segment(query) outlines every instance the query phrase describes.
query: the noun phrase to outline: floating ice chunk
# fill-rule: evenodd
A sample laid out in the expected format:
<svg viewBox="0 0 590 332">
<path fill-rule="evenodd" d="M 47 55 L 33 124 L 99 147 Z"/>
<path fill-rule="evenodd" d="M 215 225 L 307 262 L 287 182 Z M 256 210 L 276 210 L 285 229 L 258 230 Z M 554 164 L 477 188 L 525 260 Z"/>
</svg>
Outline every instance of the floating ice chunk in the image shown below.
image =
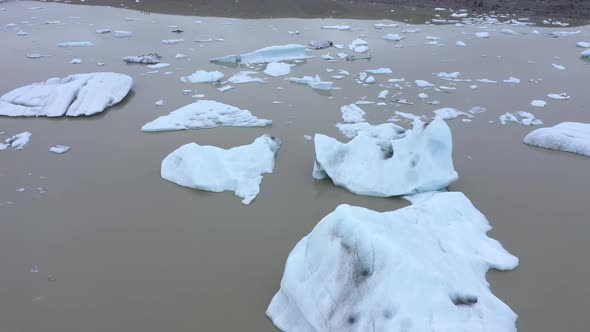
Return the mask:
<svg viewBox="0 0 590 332">
<path fill-rule="evenodd" d="M 487 32 L 483 31 L 484 32 L 476 32 L 475 35 L 476 37 L 481 38 L 489 38 L 490 36 L 491 35 Z"/>
<path fill-rule="evenodd" d="M 511 76 L 509 79 L 505 80 L 502 81 L 505 83 L 512 83 L 516 84 L 520 83 L 520 79 L 516 78 Z"/>
<path fill-rule="evenodd" d="M 438 76 L 436 77 L 447 79 L 455 79 L 459 78 L 460 74 L 459 72 L 445 73 L 447 72 L 441 72 L 435 75 Z"/>
<path fill-rule="evenodd" d="M 155 105 L 158 106 L 163 106 L 164 104 L 164 100 L 159 100 L 155 102 Z"/>
<path fill-rule="evenodd" d="M 45 21 L 45 24 L 50 25 L 62 24 L 61 23 L 61 21 Z"/>
<path fill-rule="evenodd" d="M 548 97 L 552 99 L 561 100 L 569 100 L 571 97 L 565 93 L 561 93 L 559 94 L 547 94 L 547 98 Z"/>
<path fill-rule="evenodd" d="M 515 332 L 517 316 L 505 303 L 492 294 L 484 276 L 489 269 L 510 270 L 518 266 L 518 259 L 505 250 L 500 243 L 485 234 L 492 228 L 487 220 L 462 193 L 435 193 L 408 207 L 394 211 L 381 213 L 364 208 L 341 205 L 320 221 L 310 234 L 300 240 L 289 255 L 279 290 L 273 298 L 266 313 L 279 329 L 286 332 L 339 331 L 428 331 Z"/>
<path fill-rule="evenodd" d="M 162 40 L 162 43 L 168 45 L 172 45 L 181 43 L 185 42 L 185 40 L 181 38 L 177 38 L 179 39 L 172 39 Z"/>
<path fill-rule="evenodd" d="M 233 86 L 229 85 L 224 86 L 216 89 L 219 90 L 217 91 L 223 92 L 233 89 Z"/>
<path fill-rule="evenodd" d="M 29 53 L 25 55 L 27 56 L 25 57 L 32 59 L 37 59 L 50 57 L 52 55 L 44 54 L 33 53 Z"/>
<path fill-rule="evenodd" d="M 99 34 L 106 34 L 112 32 L 112 30 L 110 29 L 100 29 L 96 30 L 96 33 Z"/>
<path fill-rule="evenodd" d="M 331 90 L 332 88 L 333 82 L 325 81 L 321 81 L 321 79 L 318 74 L 315 77 L 305 76 L 301 78 L 297 78 L 293 77 L 289 78 L 288 80 L 296 83 L 309 85 L 312 89 L 325 90 Z"/>
<path fill-rule="evenodd" d="M 367 46 L 368 44 L 369 43 L 364 40 L 360 39 L 354 39 L 348 46 L 349 50 L 353 51 L 357 53 L 363 53 L 368 51 L 369 49 Z"/>
<path fill-rule="evenodd" d="M 255 83 L 264 83 L 264 80 L 260 78 L 256 77 L 252 77 L 249 75 L 255 75 L 258 73 L 254 71 L 240 71 L 228 79 L 229 82 L 234 84 Z"/>
<path fill-rule="evenodd" d="M 376 79 L 372 76 L 368 76 L 365 80 L 364 82 L 368 84 L 371 84 L 376 82 Z"/>
<path fill-rule="evenodd" d="M 179 53 L 175 55 L 175 58 L 178 59 L 183 59 L 188 57 L 188 55 L 183 54 Z"/>
<path fill-rule="evenodd" d="M 328 48 L 333 46 L 333 42 L 332 42 L 328 40 L 313 40 L 308 43 L 308 47 L 315 50 L 320 49 Z"/>
<path fill-rule="evenodd" d="M 151 64 L 155 64 L 159 63 L 162 57 L 156 53 L 150 53 L 146 55 L 134 56 L 127 56 L 122 59 L 127 63 L 132 63 Z"/>
<path fill-rule="evenodd" d="M 504 125 L 508 122 L 512 122 L 521 124 L 521 123 L 513 114 L 509 113 L 505 113 L 499 117 L 499 119 L 502 125 Z"/>
<path fill-rule="evenodd" d="M 336 59 L 330 55 L 330 53 L 326 54 L 325 54 L 320 57 L 325 60 L 332 61 Z"/>
<path fill-rule="evenodd" d="M 474 90 L 478 88 L 478 86 L 476 85 L 470 85 L 470 87 L 469 85 L 470 89 Z"/>
<path fill-rule="evenodd" d="M 432 84 L 427 81 L 423 80 L 415 80 L 415 83 L 418 87 L 423 88 L 428 88 L 436 86 Z"/>
<path fill-rule="evenodd" d="M 60 47 L 90 47 L 94 46 L 94 43 L 90 42 L 83 41 L 81 42 L 64 42 L 57 45 Z"/>
<path fill-rule="evenodd" d="M 420 93 L 418 96 L 418 98 L 423 99 L 425 99 L 429 97 L 429 95 L 425 93 Z"/>
<path fill-rule="evenodd" d="M 441 40 L 439 39 L 441 38 L 432 36 L 428 36 L 424 38 L 427 40 L 431 40 L 434 41 Z"/>
<path fill-rule="evenodd" d="M 271 76 L 276 77 L 288 75 L 290 73 L 291 69 L 294 65 L 281 62 L 272 62 L 268 63 L 265 70 L 264 71 L 265 74 Z"/>
<path fill-rule="evenodd" d="M 202 36 L 194 40 L 195 42 L 200 43 L 208 43 L 216 41 L 220 42 L 224 42 L 225 40 L 222 38 L 213 38 L 210 36 Z"/>
<path fill-rule="evenodd" d="M 400 32 L 404 33 L 417 33 L 421 31 L 421 29 L 405 29 Z"/>
<path fill-rule="evenodd" d="M 522 141 L 527 144 L 544 148 L 569 152 L 585 155 L 590 157 L 590 124 L 586 123 L 570 122 L 564 122 L 552 127 L 541 128 L 529 133 Z"/>
<path fill-rule="evenodd" d="M 392 70 L 389 68 L 377 68 L 379 69 L 365 70 L 364 71 L 364 72 L 376 75 L 379 74 L 392 74 Z"/>
<path fill-rule="evenodd" d="M 476 107 L 471 108 L 468 112 L 472 114 L 477 114 L 486 112 L 487 110 L 486 108 L 479 106 L 474 106 Z"/>
<path fill-rule="evenodd" d="M 576 43 L 576 46 L 582 48 L 590 48 L 590 42 L 580 42 Z"/>
<path fill-rule="evenodd" d="M 567 37 L 575 35 L 582 33 L 583 32 L 579 30 L 577 31 L 561 31 L 553 32 L 552 35 L 556 37 Z"/>
<path fill-rule="evenodd" d="M 185 77 L 181 77 L 181 82 L 200 83 L 214 83 L 220 81 L 224 76 L 224 74 L 218 71 L 212 71 L 208 72 L 203 70 L 198 70 L 189 76 Z"/>
<path fill-rule="evenodd" d="M 497 82 L 497 81 L 486 79 L 477 79 L 476 81 L 481 83 L 485 83 L 496 84 Z"/>
<path fill-rule="evenodd" d="M 227 150 L 212 146 L 202 146 L 195 143 L 190 143 L 182 146 L 170 154 L 162 161 L 161 170 L 161 178 L 185 187 L 214 192 L 233 191 L 236 196 L 243 198 L 242 203 L 248 204 L 258 195 L 263 177 L 262 174 L 272 173 L 274 168 L 274 158 L 281 145 L 280 140 L 269 135 L 262 135 L 251 144 L 232 148 Z"/>
<path fill-rule="evenodd" d="M 69 151 L 70 149 L 70 147 L 69 146 L 59 145 L 55 145 L 49 149 L 49 151 L 58 154 L 63 154 Z"/>
<path fill-rule="evenodd" d="M 389 90 L 383 90 L 378 94 L 378 98 L 381 99 L 386 99 L 389 94 Z"/>
<path fill-rule="evenodd" d="M 394 24 L 386 24 L 378 23 L 373 25 L 375 29 L 391 28 L 398 27 L 398 24 L 392 23 Z"/>
<path fill-rule="evenodd" d="M 531 101 L 531 106 L 536 107 L 545 107 L 546 103 L 545 101 L 541 100 L 535 100 Z"/>
<path fill-rule="evenodd" d="M 310 141 L 313 139 L 312 136 L 308 135 L 304 135 L 304 139 Z"/>
<path fill-rule="evenodd" d="M 466 117 L 466 118 L 470 119 L 474 117 L 473 115 L 467 112 L 460 111 L 452 108 L 446 107 L 447 108 L 443 108 L 432 111 L 435 115 L 435 117 L 440 118 L 444 120 L 449 120 L 457 118 L 460 116 Z"/>
<path fill-rule="evenodd" d="M 351 123 L 363 122 L 365 121 L 364 117 L 367 113 L 354 104 L 349 104 L 351 105 L 342 106 L 341 109 L 342 119 L 344 122 Z"/>
<path fill-rule="evenodd" d="M 463 47 L 467 45 L 462 41 L 457 41 L 456 44 L 458 46 L 463 46 Z"/>
<path fill-rule="evenodd" d="M 514 31 L 509 29 L 503 29 L 502 28 L 501 33 L 511 35 L 515 35 L 518 34 Z"/>
<path fill-rule="evenodd" d="M 522 124 L 527 126 L 532 125 L 542 125 L 543 123 L 541 120 L 537 119 L 536 119 L 534 115 L 528 112 L 522 111 L 517 112 L 517 114 L 523 118 L 522 120 Z"/>
<path fill-rule="evenodd" d="M 72 59 L 70 62 L 70 64 L 81 64 L 82 62 L 82 60 L 80 59 Z"/>
<path fill-rule="evenodd" d="M 351 27 L 347 25 L 335 25 L 331 26 L 322 26 L 321 29 L 328 29 L 344 31 L 351 30 Z"/>
<path fill-rule="evenodd" d="M 29 132 L 22 132 L 9 138 L 5 140 L 7 146 L 11 146 L 14 150 L 22 150 L 26 144 L 28 144 L 32 136 L 33 135 Z"/>
<path fill-rule="evenodd" d="M 403 195 L 426 191 L 442 189 L 457 179 L 458 175 L 454 170 L 451 156 L 452 150 L 452 142 L 450 130 L 444 121 L 440 119 L 436 119 L 426 126 L 420 121 L 414 121 L 414 128 L 407 131 L 405 137 L 395 140 L 381 140 L 365 135 L 359 135 L 345 144 L 327 136 L 316 134 L 315 138 L 316 158 L 313 175 L 318 180 L 329 176 L 335 184 L 344 187 L 355 194 L 384 197 Z"/>
<path fill-rule="evenodd" d="M 400 138 L 405 134 L 405 129 L 396 125 L 392 123 L 385 123 L 378 125 L 372 125 L 366 122 L 360 122 L 356 123 L 347 123 L 345 124 L 339 123 L 336 125 L 339 130 L 342 134 L 348 138 L 353 138 L 360 134 L 365 135 L 381 140 L 392 140 Z"/>
<path fill-rule="evenodd" d="M 552 64 L 553 67 L 559 70 L 565 70 L 566 68 L 565 66 L 556 64 Z"/>
<path fill-rule="evenodd" d="M 90 115 L 102 112 L 107 108 L 120 102 L 129 92 L 133 83 L 133 79 L 126 75 L 115 73 L 102 72 L 100 73 L 77 74 L 62 78 L 52 78 L 42 83 L 37 83 L 18 88 L 0 97 L 0 115 L 9 116 L 46 116 L 53 117 L 65 115 L 69 116 Z"/>
<path fill-rule="evenodd" d="M 456 18 L 464 18 L 468 16 L 468 14 L 466 13 L 455 13 L 451 14 L 451 17 Z"/>
<path fill-rule="evenodd" d="M 405 38 L 404 37 L 397 34 L 389 33 L 384 36 L 381 38 L 391 41 L 400 41 Z"/>
<path fill-rule="evenodd" d="M 119 38 L 128 38 L 133 36 L 133 33 L 129 31 L 124 31 L 118 30 L 113 32 L 114 37 Z"/>
<path fill-rule="evenodd" d="M 229 63 L 248 63 L 252 64 L 284 61 L 306 59 L 310 57 L 305 54 L 305 46 L 294 44 L 290 44 L 290 45 L 274 46 L 263 48 L 250 53 L 238 55 L 232 55 L 219 58 L 211 59 L 210 62 Z"/>
<path fill-rule="evenodd" d="M 168 67 L 171 65 L 168 63 L 158 63 L 156 64 L 148 65 L 145 67 L 152 69 L 159 69 Z"/>
<path fill-rule="evenodd" d="M 590 49 L 588 50 L 586 50 L 580 53 L 580 56 L 583 58 L 590 58 Z"/>
<path fill-rule="evenodd" d="M 438 8 L 434 8 L 435 11 L 446 11 L 446 8 L 436 7 Z"/>
<path fill-rule="evenodd" d="M 272 120 L 260 119 L 253 115 L 248 111 L 214 101 L 206 100 L 201 100 L 176 110 L 167 115 L 158 118 L 148 123 L 142 127 L 142 131 L 159 131 L 214 128 L 219 126 L 238 127 L 264 127 L 272 124 Z"/>
</svg>

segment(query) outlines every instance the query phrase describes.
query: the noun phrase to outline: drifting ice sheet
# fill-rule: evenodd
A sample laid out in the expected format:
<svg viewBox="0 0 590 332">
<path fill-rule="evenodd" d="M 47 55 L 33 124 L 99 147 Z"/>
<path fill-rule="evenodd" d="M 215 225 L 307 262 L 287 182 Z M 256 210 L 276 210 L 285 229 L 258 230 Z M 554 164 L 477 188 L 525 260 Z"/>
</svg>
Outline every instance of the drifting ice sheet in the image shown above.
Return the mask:
<svg viewBox="0 0 590 332">
<path fill-rule="evenodd" d="M 250 113 L 249 111 L 214 101 L 206 100 L 201 100 L 176 110 L 165 116 L 162 116 L 148 123 L 142 127 L 142 131 L 160 131 L 210 128 L 220 126 L 243 127 L 262 127 L 272 125 L 272 120 L 260 119 Z"/>
<path fill-rule="evenodd" d="M 42 83 L 36 83 L 16 89 L 0 97 L 0 115 L 9 116 L 45 116 L 54 117 L 66 115 L 70 116 L 91 115 L 102 112 L 107 108 L 120 102 L 129 92 L 133 83 L 133 79 L 126 75 L 115 73 L 102 72 L 104 73 L 93 73 L 72 75 L 62 79 L 58 78 L 52 78 Z"/>
<path fill-rule="evenodd" d="M 58 44 L 59 47 L 91 47 L 95 45 L 91 42 L 66 42 Z"/>
<path fill-rule="evenodd" d="M 211 146 L 202 146 L 194 143 L 190 143 L 180 147 L 169 155 L 162 161 L 161 170 L 161 177 L 179 185 L 191 188 L 214 192 L 233 191 L 236 196 L 243 198 L 242 203 L 249 204 L 258 194 L 264 173 L 272 173 L 274 166 L 274 157 L 280 146 L 280 140 L 267 135 L 260 136 L 251 144 L 232 148 L 227 150 Z"/>
<path fill-rule="evenodd" d="M 371 331 L 504 332 L 515 332 L 517 315 L 491 292 L 485 276 L 488 269 L 511 270 L 518 266 L 518 259 L 505 250 L 500 243 L 485 234 L 492 229 L 487 220 L 462 193 L 434 193 L 408 207 L 394 211 L 381 213 L 364 208 L 342 205 L 319 222 L 312 232 L 301 240 L 289 254 L 280 287 L 269 306 L 266 313 L 280 330 L 287 332 L 347 331 Z"/>
<path fill-rule="evenodd" d="M 209 72 L 202 70 L 198 70 L 189 76 L 185 77 L 181 77 L 181 82 L 186 83 L 214 83 L 220 81 L 224 76 L 224 74 L 218 71 L 213 71 Z"/>
<path fill-rule="evenodd" d="M 290 72 L 293 65 L 285 63 L 279 62 L 270 62 L 272 63 L 268 63 L 264 72 L 267 75 L 275 77 L 288 75 Z"/>
<path fill-rule="evenodd" d="M 457 180 L 458 176 L 453 167 L 452 156 L 452 141 L 450 129 L 443 120 L 437 118 L 426 126 L 419 120 L 414 121 L 414 129 L 406 131 L 405 137 L 393 140 L 383 140 L 365 135 L 358 135 L 346 144 L 327 136 L 316 133 L 315 138 L 316 161 L 314 166 L 313 177 L 320 180 L 330 176 L 334 184 L 344 187 L 355 194 L 383 197 L 405 195 L 445 188 L 451 183 Z"/>
<path fill-rule="evenodd" d="M 211 62 L 228 63 L 248 63 L 252 64 L 296 60 L 309 58 L 305 53 L 305 46 L 296 44 L 288 44 L 290 45 L 273 46 L 260 49 L 250 53 L 238 55 L 231 55 L 219 58 L 210 59 Z"/>
<path fill-rule="evenodd" d="M 581 154 L 590 157 L 590 124 L 586 123 L 568 122 L 564 122 L 552 127 L 540 128 L 530 133 L 524 138 L 523 142 L 530 145 L 551 149 Z"/>
<path fill-rule="evenodd" d="M 7 147 L 5 146 L 10 146 L 16 150 L 22 150 L 26 144 L 28 144 L 32 136 L 33 135 L 29 132 L 23 132 L 21 133 L 16 135 L 9 138 L 5 140 L 6 144 L 7 145 L 3 145 L 2 151 L 3 150 Z"/>
</svg>

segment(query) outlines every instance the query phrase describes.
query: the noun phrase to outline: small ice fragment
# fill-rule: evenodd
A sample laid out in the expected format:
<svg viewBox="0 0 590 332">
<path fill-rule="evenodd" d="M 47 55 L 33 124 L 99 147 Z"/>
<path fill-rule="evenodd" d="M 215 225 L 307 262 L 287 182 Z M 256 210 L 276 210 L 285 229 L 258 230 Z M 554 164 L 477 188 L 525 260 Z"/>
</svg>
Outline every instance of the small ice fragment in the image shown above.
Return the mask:
<svg viewBox="0 0 590 332">
<path fill-rule="evenodd" d="M 128 38 L 133 36 L 133 33 L 129 31 L 117 30 L 113 32 L 114 37 L 119 38 Z"/>
<path fill-rule="evenodd" d="M 331 90 L 332 88 L 332 84 L 334 83 L 327 81 L 321 81 L 321 79 L 318 74 L 315 77 L 305 76 L 301 78 L 292 77 L 288 79 L 289 81 L 301 84 L 305 84 L 310 86 L 312 89 L 325 90 Z"/>
<path fill-rule="evenodd" d="M 112 32 L 112 30 L 110 29 L 100 29 L 96 30 L 96 33 L 99 34 L 106 34 Z"/>
<path fill-rule="evenodd" d="M 367 113 L 354 104 L 349 104 L 351 105 L 346 105 L 341 107 L 342 120 L 347 123 L 352 123 L 363 122 L 365 121 L 364 117 Z"/>
<path fill-rule="evenodd" d="M 546 103 L 545 101 L 541 100 L 535 100 L 531 101 L 531 106 L 536 107 L 545 107 Z"/>
<path fill-rule="evenodd" d="M 368 76 L 364 82 L 368 84 L 371 84 L 376 82 L 376 78 L 375 80 L 374 76 Z"/>
<path fill-rule="evenodd" d="M 90 42 L 83 41 L 81 42 L 64 42 L 57 45 L 60 47 L 90 47 L 94 46 L 94 43 Z"/>
<path fill-rule="evenodd" d="M 508 78 L 510 79 L 504 80 L 502 81 L 505 83 L 513 83 L 517 84 L 520 83 L 520 79 L 513 77 Z"/>
<path fill-rule="evenodd" d="M 435 86 L 427 81 L 423 80 L 415 80 L 415 84 L 419 87 L 422 88 L 426 88 L 433 87 Z"/>
<path fill-rule="evenodd" d="M 379 69 L 365 70 L 363 71 L 365 72 L 376 75 L 377 74 L 392 74 L 392 70 L 389 68 L 377 68 Z"/>
<path fill-rule="evenodd" d="M 423 99 L 425 99 L 429 97 L 429 95 L 425 93 L 420 93 L 418 96 L 418 98 Z"/>
<path fill-rule="evenodd" d="M 364 53 L 368 51 L 369 49 L 367 45 L 369 44 L 364 40 L 360 39 L 354 39 L 348 46 L 349 50 L 353 51 L 357 53 Z"/>
<path fill-rule="evenodd" d="M 589 49 L 587 50 L 586 50 L 580 53 L 580 56 L 583 58 L 590 58 L 590 49 Z"/>
<path fill-rule="evenodd" d="M 400 34 L 395 34 L 389 33 L 382 37 L 384 39 L 391 41 L 400 41 L 405 38 L 404 37 L 399 35 Z"/>
<path fill-rule="evenodd" d="M 264 71 L 265 74 L 273 77 L 284 76 L 289 74 L 293 65 L 281 62 L 271 62 L 269 63 L 268 63 Z"/>
<path fill-rule="evenodd" d="M 163 106 L 164 104 L 164 100 L 159 100 L 155 102 L 155 105 L 158 106 Z"/>
<path fill-rule="evenodd" d="M 565 93 L 561 93 L 559 94 L 547 94 L 547 98 L 548 97 L 552 99 L 561 100 L 569 100 L 571 97 Z"/>
<path fill-rule="evenodd" d="M 488 83 L 495 84 L 498 82 L 496 81 L 491 80 L 487 79 L 478 79 L 475 81 L 482 83 Z"/>
<path fill-rule="evenodd" d="M 122 59 L 127 63 L 132 63 L 151 64 L 155 64 L 159 63 L 162 57 L 156 53 L 150 53 L 146 55 L 134 56 L 127 56 Z"/>
<path fill-rule="evenodd" d="M 232 89 L 234 88 L 230 85 L 227 85 L 220 88 L 217 88 L 218 91 L 223 92 L 227 91 L 231 89 Z"/>
<path fill-rule="evenodd" d="M 179 39 L 172 39 L 162 40 L 162 43 L 167 45 L 171 45 L 178 44 L 184 42 L 185 42 L 185 40 L 181 38 L 177 38 Z"/>
<path fill-rule="evenodd" d="M 200 83 L 214 83 L 220 81 L 224 76 L 224 74 L 218 71 L 212 71 L 208 72 L 203 70 L 198 70 L 189 76 L 185 77 L 181 77 L 181 82 Z"/>
<path fill-rule="evenodd" d="M 334 25 L 332 26 L 322 26 L 321 29 L 330 29 L 343 31 L 350 30 L 351 28 L 350 26 L 346 25 Z"/>
<path fill-rule="evenodd" d="M 69 146 L 59 145 L 55 145 L 50 148 L 49 151 L 58 154 L 63 154 L 69 151 L 70 149 L 70 147 Z"/>
<path fill-rule="evenodd" d="M 386 99 L 389 94 L 389 90 L 385 90 L 381 91 L 378 95 L 378 98 L 381 99 Z"/>
<path fill-rule="evenodd" d="M 23 187 L 19 188 L 15 191 L 18 192 L 24 192 L 25 190 L 25 188 Z"/>
<path fill-rule="evenodd" d="M 34 273 L 38 273 L 39 271 L 39 269 L 37 265 L 33 265 L 32 269 L 31 267 L 31 272 Z"/>
<path fill-rule="evenodd" d="M 312 140 L 312 136 L 308 135 L 304 135 L 304 139 L 309 140 L 307 141 L 311 141 Z"/>
<path fill-rule="evenodd" d="M 178 53 L 178 54 L 175 55 L 175 58 L 178 59 L 183 59 L 188 57 L 188 55 Z"/>
<path fill-rule="evenodd" d="M 444 120 L 451 120 L 459 117 L 460 116 L 470 119 L 474 117 L 473 115 L 467 112 L 460 111 L 452 108 L 446 107 L 447 108 L 438 109 L 433 111 L 433 112 L 437 118 L 441 118 Z"/>
<path fill-rule="evenodd" d="M 159 69 L 168 67 L 171 65 L 168 63 L 158 63 L 156 64 L 148 65 L 145 67 L 152 69 Z"/>
<path fill-rule="evenodd" d="M 499 119 L 502 125 L 504 125 L 508 122 L 522 123 L 512 114 L 510 113 L 505 113 L 499 117 Z"/>
<path fill-rule="evenodd" d="M 476 36 L 480 38 L 489 38 L 490 36 L 490 34 L 489 33 L 484 31 L 485 32 L 476 32 L 475 35 Z"/>
<path fill-rule="evenodd" d="M 231 76 L 228 80 L 228 82 L 235 84 L 256 83 L 264 83 L 264 80 L 260 78 L 256 77 L 252 77 L 249 75 L 254 75 L 258 73 L 254 71 L 241 71 Z"/>
<path fill-rule="evenodd" d="M 22 133 L 15 135 L 10 138 L 6 139 L 5 141 L 7 145 L 12 147 L 15 150 L 22 150 L 26 144 L 30 141 L 32 134 L 29 132 L 22 132 Z"/>
<path fill-rule="evenodd" d="M 440 73 L 436 74 L 437 77 L 447 79 L 457 79 L 460 75 L 460 73 L 458 72 L 447 73 L 445 72 L 438 72 Z"/>
<path fill-rule="evenodd" d="M 470 85 L 470 87 L 469 85 L 470 89 L 474 90 L 478 88 L 478 86 L 476 85 Z"/>
<path fill-rule="evenodd" d="M 373 25 L 375 29 L 390 28 L 396 27 L 399 25 L 395 23 L 391 24 L 386 24 L 378 23 Z"/>
<path fill-rule="evenodd" d="M 315 50 L 328 48 L 333 46 L 333 42 L 328 40 L 313 40 L 308 43 L 308 47 L 311 49 Z"/>
<path fill-rule="evenodd" d="M 82 62 L 82 60 L 80 59 L 72 59 L 70 62 L 70 64 L 81 64 Z"/>
<path fill-rule="evenodd" d="M 457 41 L 456 44 L 458 46 L 463 46 L 463 47 L 467 45 L 462 41 Z"/>
<path fill-rule="evenodd" d="M 590 42 L 580 42 L 576 43 L 576 46 L 582 48 L 590 48 Z"/>
</svg>

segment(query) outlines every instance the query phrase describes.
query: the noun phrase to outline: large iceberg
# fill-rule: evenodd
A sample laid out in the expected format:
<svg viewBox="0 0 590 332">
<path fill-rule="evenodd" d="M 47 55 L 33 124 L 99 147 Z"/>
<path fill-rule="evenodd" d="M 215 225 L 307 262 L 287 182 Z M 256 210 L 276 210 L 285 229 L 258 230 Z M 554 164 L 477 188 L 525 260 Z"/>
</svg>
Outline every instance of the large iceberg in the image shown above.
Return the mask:
<svg viewBox="0 0 590 332">
<path fill-rule="evenodd" d="M 331 178 L 335 185 L 341 186 L 356 194 L 382 197 L 397 196 L 442 189 L 459 178 L 454 169 L 452 159 L 452 139 L 450 129 L 442 119 L 437 118 L 427 125 L 418 120 L 414 120 L 413 129 L 409 130 L 400 139 L 383 139 L 364 134 L 362 131 L 348 143 L 342 143 L 328 136 L 316 134 L 314 139 L 316 155 L 313 173 L 313 177 L 317 179 Z M 393 128 L 392 138 L 399 134 L 397 128 Z"/>
<path fill-rule="evenodd" d="M 176 110 L 167 115 L 159 117 L 143 126 L 141 131 L 160 131 L 209 128 L 221 126 L 242 127 L 262 127 L 272 125 L 272 120 L 260 119 L 253 115 L 247 110 L 243 110 L 233 106 L 210 100 L 201 100 Z"/>
<path fill-rule="evenodd" d="M 590 123 L 564 122 L 555 126 L 546 128 L 542 128 L 535 130 L 527 135 L 522 141 L 527 144 L 544 148 L 569 152 L 585 155 L 590 157 Z"/>
<path fill-rule="evenodd" d="M 197 189 L 215 192 L 234 191 L 235 195 L 243 198 L 243 203 L 248 204 L 258 195 L 261 182 L 263 178 L 262 174 L 272 173 L 274 166 L 274 157 L 279 148 L 281 143 L 279 139 L 266 135 L 261 135 L 251 144 L 232 148 L 227 150 L 212 146 L 202 146 L 195 143 L 190 143 L 182 146 L 170 154 L 162 161 L 161 170 L 161 177 L 182 186 Z"/>
<path fill-rule="evenodd" d="M 252 64 L 276 62 L 283 61 L 305 59 L 310 57 L 305 54 L 305 46 L 296 44 L 288 44 L 290 45 L 272 46 L 260 49 L 253 52 L 239 55 L 232 55 L 211 59 L 210 62 L 225 63 L 247 63 Z"/>
<path fill-rule="evenodd" d="M 279 291 L 274 296 L 266 312 L 276 326 L 284 332 L 354 331 L 515 332 L 517 315 L 491 292 L 485 277 L 488 269 L 511 270 L 518 266 L 518 259 L 505 250 L 500 243 L 486 235 L 491 228 L 487 220 L 462 193 L 446 192 L 433 194 L 408 207 L 394 211 L 381 213 L 359 207 L 341 205 L 319 222 L 315 228 L 294 247 L 287 260 Z"/>
<path fill-rule="evenodd" d="M 0 97 L 0 115 L 9 116 L 43 116 L 54 117 L 66 115 L 70 116 L 91 115 L 102 112 L 107 108 L 120 102 L 129 92 L 133 83 L 133 79 L 126 75 L 115 73 L 101 72 L 99 73 L 77 74 L 62 78 L 52 78 L 42 83 L 37 83 L 18 88 Z"/>
</svg>

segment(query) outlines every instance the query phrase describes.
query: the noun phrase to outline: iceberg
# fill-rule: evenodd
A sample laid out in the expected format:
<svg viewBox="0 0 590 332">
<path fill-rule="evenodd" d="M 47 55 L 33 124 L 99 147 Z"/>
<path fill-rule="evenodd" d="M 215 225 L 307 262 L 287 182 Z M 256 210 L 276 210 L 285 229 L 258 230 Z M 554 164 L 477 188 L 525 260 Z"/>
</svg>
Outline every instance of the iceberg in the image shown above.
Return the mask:
<svg viewBox="0 0 590 332">
<path fill-rule="evenodd" d="M 254 71 L 241 71 L 232 76 L 228 79 L 228 82 L 235 84 L 256 83 L 264 83 L 264 80 L 260 78 L 255 77 L 251 77 L 250 75 L 254 75 L 258 73 Z"/>
<path fill-rule="evenodd" d="M 237 197 L 243 198 L 242 203 L 248 204 L 258 195 L 263 177 L 263 174 L 272 173 L 274 168 L 274 158 L 281 145 L 280 140 L 269 135 L 262 135 L 251 144 L 232 148 L 227 150 L 212 146 L 202 146 L 195 143 L 190 143 L 182 146 L 170 154 L 161 163 L 161 178 L 185 187 L 214 192 L 233 191 Z"/>
<path fill-rule="evenodd" d="M 32 136 L 33 135 L 29 132 L 22 132 L 9 138 L 5 140 L 6 143 L 1 150 L 4 150 L 7 146 L 11 146 L 14 150 L 22 150 L 26 144 L 28 144 Z"/>
<path fill-rule="evenodd" d="M 381 213 L 360 207 L 341 205 L 319 222 L 311 232 L 295 245 L 287 259 L 279 290 L 273 298 L 266 313 L 277 328 L 285 332 L 348 331 L 361 331 L 516 332 L 517 315 L 504 303 L 492 293 L 485 277 L 488 269 L 513 270 L 518 264 L 518 259 L 503 248 L 501 244 L 485 234 L 492 228 L 484 215 L 476 209 L 464 194 L 456 192 L 445 192 L 424 196 L 412 205 L 398 210 Z"/>
<path fill-rule="evenodd" d="M 342 119 L 344 122 L 351 123 L 363 122 L 365 121 L 364 117 L 367 113 L 354 104 L 349 104 L 351 105 L 342 106 L 341 109 Z"/>
<path fill-rule="evenodd" d="M 150 53 L 146 55 L 132 56 L 127 56 L 123 58 L 123 61 L 127 63 L 131 63 L 150 64 L 155 64 L 159 63 L 162 58 L 162 56 L 161 56 L 156 53 Z"/>
<path fill-rule="evenodd" d="M 550 149 L 580 154 L 590 157 L 590 124 L 586 123 L 570 122 L 564 122 L 551 127 L 537 129 L 527 135 L 523 140 L 524 143 L 530 145 Z"/>
<path fill-rule="evenodd" d="M 211 128 L 220 126 L 241 127 L 264 127 L 272 124 L 272 120 L 260 119 L 253 115 L 247 110 L 242 110 L 233 106 L 214 101 L 206 100 L 200 100 L 174 111 L 167 115 L 158 117 L 158 118 L 144 125 L 141 129 L 143 131 L 161 131 Z"/>
<path fill-rule="evenodd" d="M 437 118 L 427 125 L 416 119 L 413 124 L 413 129 L 406 131 L 404 136 L 398 139 L 380 139 L 366 135 L 358 135 L 347 143 L 342 143 L 328 136 L 316 134 L 314 139 L 316 155 L 313 173 L 315 179 L 331 178 L 335 185 L 341 186 L 356 194 L 383 197 L 407 195 L 427 191 L 438 190 L 446 187 L 459 178 L 453 167 L 452 156 L 452 139 L 450 130 L 442 119 Z"/>
<path fill-rule="evenodd" d="M 66 42 L 58 44 L 59 47 L 90 47 L 94 46 L 94 43 L 90 42 L 82 41 L 84 42 Z"/>
<path fill-rule="evenodd" d="M 333 82 L 325 81 L 321 81 L 321 79 L 318 74 L 314 77 L 306 76 L 304 76 L 301 78 L 290 77 L 288 80 L 295 83 L 304 84 L 309 85 L 312 89 L 323 90 L 331 90 L 332 88 Z"/>
<path fill-rule="evenodd" d="M 273 77 L 284 76 L 289 74 L 291 70 L 291 67 L 295 65 L 279 62 L 271 62 L 269 63 L 268 63 L 265 70 L 264 71 L 265 74 Z"/>
<path fill-rule="evenodd" d="M 290 45 L 273 46 L 260 49 L 253 52 L 239 55 L 231 55 L 219 58 L 210 59 L 211 62 L 224 63 L 248 63 L 253 64 L 274 62 L 306 59 L 310 57 L 305 54 L 305 46 L 296 44 L 288 44 Z"/>
<path fill-rule="evenodd" d="M 45 116 L 49 117 L 91 115 L 102 112 L 107 108 L 120 102 L 129 92 L 133 84 L 133 79 L 126 75 L 115 73 L 102 72 L 98 73 L 78 74 L 62 78 L 51 78 L 45 82 L 33 84 L 18 88 L 0 97 L 0 115 L 13 117 L 18 116 Z"/>
<path fill-rule="evenodd" d="M 181 77 L 181 82 L 186 83 L 212 83 L 219 82 L 224 76 L 224 74 L 218 71 L 213 71 L 209 72 L 202 70 L 198 70 L 189 76 L 185 77 Z"/>
</svg>

